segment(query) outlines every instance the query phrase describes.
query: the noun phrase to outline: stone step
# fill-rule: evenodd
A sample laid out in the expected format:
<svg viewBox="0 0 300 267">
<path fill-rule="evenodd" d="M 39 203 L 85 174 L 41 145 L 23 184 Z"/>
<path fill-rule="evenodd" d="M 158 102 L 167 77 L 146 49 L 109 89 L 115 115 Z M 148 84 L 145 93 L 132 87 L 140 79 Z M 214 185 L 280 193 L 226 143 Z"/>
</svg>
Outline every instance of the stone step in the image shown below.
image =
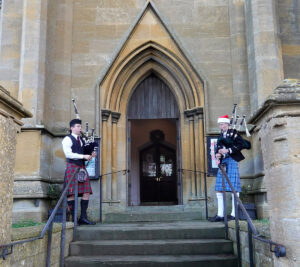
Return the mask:
<svg viewBox="0 0 300 267">
<path fill-rule="evenodd" d="M 109 255 L 180 255 L 200 255 L 204 254 L 208 255 L 215 254 L 229 254 L 233 252 L 232 242 L 224 239 L 180 239 L 182 240 L 174 239 L 170 239 L 166 240 L 113 240 L 91 241 L 81 241 L 73 242 L 70 246 L 70 256 L 86 256 Z"/>
<path fill-rule="evenodd" d="M 154 240 L 177 239 L 224 239 L 225 235 L 224 225 L 221 223 L 210 223 L 206 221 L 177 221 L 179 222 L 151 223 L 138 223 L 116 224 L 98 224 L 94 226 L 81 226 L 78 228 L 77 241 L 92 240 Z"/>
<path fill-rule="evenodd" d="M 138 212 L 142 213 L 157 212 L 177 212 L 190 211 L 192 210 L 187 208 L 183 205 L 166 205 L 162 206 L 158 205 L 153 205 L 155 206 L 130 206 L 126 208 L 126 212 Z M 194 209 L 193 211 L 198 211 Z"/>
<path fill-rule="evenodd" d="M 181 221 L 201 220 L 205 219 L 204 213 L 200 211 L 169 211 L 159 210 L 159 207 L 158 210 L 153 209 L 152 211 L 143 211 L 138 209 L 129 211 L 122 212 L 106 213 L 104 221 L 106 223 L 117 223 L 140 222 L 158 222 Z"/>
<path fill-rule="evenodd" d="M 65 261 L 65 267 L 86 267 L 84 266 L 92 267 L 113 266 L 120 267 L 197 267 L 201 266 L 210 267 L 237 267 L 237 262 L 236 257 L 231 255 L 223 255 L 168 255 L 160 256 L 156 255 L 138 256 L 84 256 L 86 257 L 78 256 L 74 256 L 68 257 Z"/>
</svg>

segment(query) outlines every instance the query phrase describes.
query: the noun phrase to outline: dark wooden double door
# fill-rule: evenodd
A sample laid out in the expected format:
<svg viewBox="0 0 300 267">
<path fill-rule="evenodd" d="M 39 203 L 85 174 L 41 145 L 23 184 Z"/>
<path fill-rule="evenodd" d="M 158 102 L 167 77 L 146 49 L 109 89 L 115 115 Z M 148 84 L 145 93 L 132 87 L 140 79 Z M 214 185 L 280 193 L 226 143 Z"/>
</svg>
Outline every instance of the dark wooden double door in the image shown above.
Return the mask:
<svg viewBox="0 0 300 267">
<path fill-rule="evenodd" d="M 140 192 L 141 200 L 142 204 L 152 204 L 157 203 L 157 205 L 172 204 L 177 204 L 177 184 L 176 161 L 176 151 L 169 147 L 160 143 L 155 143 L 140 151 L 140 168 L 141 172 L 140 175 Z"/>
</svg>

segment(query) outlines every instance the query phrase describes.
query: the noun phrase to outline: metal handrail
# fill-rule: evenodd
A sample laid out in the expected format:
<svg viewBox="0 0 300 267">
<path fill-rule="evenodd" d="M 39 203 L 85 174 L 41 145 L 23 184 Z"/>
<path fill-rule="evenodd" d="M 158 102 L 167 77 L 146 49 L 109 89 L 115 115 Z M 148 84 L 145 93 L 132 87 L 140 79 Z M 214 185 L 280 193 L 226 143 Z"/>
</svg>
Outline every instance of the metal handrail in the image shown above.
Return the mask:
<svg viewBox="0 0 300 267">
<path fill-rule="evenodd" d="M 283 245 L 273 241 L 261 237 L 251 219 L 243 204 L 237 194 L 233 186 L 228 177 L 226 172 L 221 164 L 219 164 L 219 168 L 223 175 L 222 178 L 222 182 L 224 198 L 224 216 L 225 232 L 227 240 L 228 238 L 228 231 L 227 214 L 226 205 L 225 182 L 225 178 L 228 183 L 234 195 L 235 207 L 235 223 L 237 246 L 237 251 L 239 263 L 241 267 L 241 253 L 240 249 L 239 226 L 239 222 L 238 224 L 239 218 L 239 211 L 238 207 L 240 207 L 247 220 L 248 228 L 249 253 L 250 263 L 250 267 L 254 266 L 253 259 L 253 249 L 252 238 L 268 244 L 271 252 L 274 252 L 277 257 L 284 257 L 286 254 L 286 249 Z M 208 198 L 207 193 L 207 177 L 212 176 L 211 173 L 206 172 L 198 170 L 182 169 L 178 169 L 179 172 L 183 172 L 185 171 L 197 173 L 204 174 L 205 192 L 206 214 L 206 219 L 208 219 L 208 215 L 207 202 Z"/>
<path fill-rule="evenodd" d="M 60 258 L 60 267 L 64 267 L 64 255 L 66 224 L 67 197 L 67 191 L 79 170 L 80 170 L 80 167 L 77 167 L 74 172 L 72 177 L 67 184 L 64 184 L 63 191 L 56 205 L 41 232 L 40 236 L 19 241 L 12 242 L 7 244 L 0 245 L 0 249 L 2 249 L 2 253 L 0 254 L 0 258 L 6 259 L 8 255 L 13 254 L 13 247 L 16 245 L 22 244 L 34 241 L 39 239 L 43 239 L 48 230 L 47 254 L 46 261 L 46 266 L 50 267 L 52 237 L 53 221 L 58 210 L 60 205 L 63 204 L 62 232 L 61 233 Z M 78 179 L 75 179 L 75 195 L 74 220 L 73 240 L 76 240 L 77 232 L 77 223 L 78 201 Z M 124 175 L 130 171 L 126 169 L 127 170 L 122 170 L 99 175 L 100 181 L 101 185 L 102 177 L 105 176 L 121 172 Z M 100 200 L 100 214 L 102 214 L 102 203 Z M 100 196 L 102 189 L 100 185 Z"/>
<path fill-rule="evenodd" d="M 64 186 L 64 189 L 54 209 L 41 232 L 40 236 L 37 237 L 24 240 L 12 242 L 8 244 L 0 245 L 0 249 L 2 249 L 2 253 L 0 255 L 4 260 L 8 257 L 7 256 L 13 253 L 13 247 L 16 245 L 22 244 L 34 241 L 40 239 L 44 238 L 45 235 L 48 230 L 48 243 L 47 254 L 47 258 L 46 267 L 50 266 L 51 245 L 52 237 L 53 220 L 57 212 L 59 207 L 63 201 L 66 202 L 66 197 L 67 191 L 76 174 L 77 174 L 80 168 L 81 167 L 78 167 L 73 174 L 73 176 L 70 180 L 67 185 Z M 65 220 L 63 220 L 64 226 L 63 224 L 62 234 L 63 236 L 65 229 L 66 215 L 65 208 L 63 211 L 63 215 Z M 77 178 L 76 181 L 77 193 L 78 195 L 78 189 Z M 64 253 L 64 249 L 60 251 L 62 252 L 63 251 Z M 10 251 L 8 251 L 8 248 L 10 248 Z M 59 265 L 62 266 L 64 265 Z"/>
<path fill-rule="evenodd" d="M 262 242 L 269 244 L 270 251 L 275 253 L 276 257 L 282 257 L 286 256 L 286 250 L 285 246 L 276 242 L 260 237 L 261 235 L 259 234 L 250 217 L 233 186 L 229 179 L 229 178 L 221 162 L 218 167 L 222 173 L 222 177 L 223 193 L 225 197 L 225 178 L 234 195 L 235 209 L 236 213 L 235 214 L 235 222 L 236 226 L 237 244 L 238 248 L 237 249 L 239 260 L 239 266 L 242 266 L 241 261 L 241 257 L 239 239 L 239 228 L 238 217 L 239 219 L 238 212 L 238 207 L 240 207 L 243 213 L 246 218 L 248 226 L 248 235 L 249 249 L 250 267 L 254 267 L 253 258 L 253 250 L 252 237 Z M 224 199 L 224 222 L 226 230 L 228 236 L 228 230 L 226 206 L 226 198 Z"/>
</svg>

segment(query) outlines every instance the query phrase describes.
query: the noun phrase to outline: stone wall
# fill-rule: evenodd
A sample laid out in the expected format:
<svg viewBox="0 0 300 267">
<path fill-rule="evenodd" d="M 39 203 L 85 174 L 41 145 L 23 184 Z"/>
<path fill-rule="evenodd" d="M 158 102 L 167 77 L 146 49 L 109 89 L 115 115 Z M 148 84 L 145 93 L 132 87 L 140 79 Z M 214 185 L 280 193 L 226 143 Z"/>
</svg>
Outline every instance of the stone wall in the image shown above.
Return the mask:
<svg viewBox="0 0 300 267">
<path fill-rule="evenodd" d="M 299 266 L 300 258 L 300 212 L 299 208 L 300 202 L 300 182 L 299 178 L 300 158 L 300 139 L 299 135 L 300 125 L 300 114 L 299 110 L 300 102 L 299 98 L 300 88 L 300 80 L 289 80 L 284 80 L 282 84 L 277 87 L 264 103 L 252 119 L 255 124 L 260 137 L 265 171 L 265 182 L 268 190 L 267 194 L 270 217 L 270 231 L 272 240 L 286 246 L 287 252 L 286 257 L 280 258 L 274 258 L 274 266 Z"/>
<path fill-rule="evenodd" d="M 281 38 L 282 46 L 282 54 L 284 73 L 285 78 L 295 78 L 300 79 L 300 38 L 299 40 L 300 32 L 300 6 L 298 0 L 290 0 L 288 1 L 284 0 L 276 0 L 277 8 L 277 12 L 279 27 L 279 33 Z"/>
<path fill-rule="evenodd" d="M 0 112 L 0 148 L 1 146 L 0 154 L 1 158 L 0 163 L 0 215 L 0 225 L 2 225 L 0 229 L 0 237 L 1 243 L 9 241 L 7 234 L 9 235 L 12 221 L 11 220 L 11 212 L 13 196 L 13 170 L 15 155 L 16 134 L 17 128 L 14 121 L 8 116 L 4 116 Z"/>
<path fill-rule="evenodd" d="M 19 119 L 26 117 L 30 117 L 31 115 L 28 111 L 24 109 L 21 103 L 11 96 L 9 92 L 0 85 L 0 243 L 10 243 L 10 235 L 12 219 L 13 190 L 14 174 L 14 168 L 16 149 L 17 132 L 19 131 L 22 123 Z"/>
<path fill-rule="evenodd" d="M 7 257 L 10 259 L 10 265 L 5 265 L 7 260 L 0 259 L 0 267 L 8 266 L 13 267 L 22 267 L 20 266 L 29 267 L 41 267 L 46 266 L 47 246 L 47 235 L 42 239 L 38 239 L 34 241 L 14 246 L 13 253 Z M 52 242 L 51 251 L 51 266 L 59 267 L 60 250 L 61 230 L 61 224 L 56 224 L 56 222 L 53 226 Z M 18 228 L 12 230 L 12 241 L 21 241 L 26 239 L 38 237 L 43 229 L 44 225 L 39 225 L 41 226 L 37 226 Z M 73 223 L 67 223 L 66 237 L 65 246 L 65 257 L 67 257 L 69 253 L 69 245 L 72 241 L 73 237 Z"/>
<path fill-rule="evenodd" d="M 253 238 L 253 256 L 254 266 L 259 267 L 273 267 L 274 265 L 272 252 L 270 252 L 269 245 Z M 240 244 L 242 259 L 242 267 L 246 267 L 250 266 L 249 257 L 248 231 L 247 222 L 245 221 L 239 221 L 240 233 Z M 270 235 L 269 224 L 255 222 L 254 224 L 256 228 L 261 235 L 261 237 L 266 239 L 270 239 Z M 229 239 L 233 241 L 234 252 L 237 256 L 236 239 L 235 222 L 233 221 L 228 222 L 229 228 Z"/>
</svg>

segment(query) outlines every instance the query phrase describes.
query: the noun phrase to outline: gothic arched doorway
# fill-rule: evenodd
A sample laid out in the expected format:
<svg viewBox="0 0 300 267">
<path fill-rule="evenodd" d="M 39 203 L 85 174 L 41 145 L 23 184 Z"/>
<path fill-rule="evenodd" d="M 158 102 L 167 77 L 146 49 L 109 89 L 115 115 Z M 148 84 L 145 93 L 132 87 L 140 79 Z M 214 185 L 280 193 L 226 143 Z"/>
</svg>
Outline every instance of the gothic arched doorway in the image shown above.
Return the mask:
<svg viewBox="0 0 300 267">
<path fill-rule="evenodd" d="M 181 179 L 178 177 L 176 169 L 180 164 L 180 146 L 178 142 L 179 130 L 178 124 L 179 112 L 176 99 L 167 84 L 162 81 L 158 76 L 152 73 L 139 83 L 136 87 L 130 99 L 127 110 L 128 128 L 128 159 L 131 171 L 128 183 L 128 205 L 148 204 L 163 205 L 178 204 L 181 200 Z"/>
</svg>

